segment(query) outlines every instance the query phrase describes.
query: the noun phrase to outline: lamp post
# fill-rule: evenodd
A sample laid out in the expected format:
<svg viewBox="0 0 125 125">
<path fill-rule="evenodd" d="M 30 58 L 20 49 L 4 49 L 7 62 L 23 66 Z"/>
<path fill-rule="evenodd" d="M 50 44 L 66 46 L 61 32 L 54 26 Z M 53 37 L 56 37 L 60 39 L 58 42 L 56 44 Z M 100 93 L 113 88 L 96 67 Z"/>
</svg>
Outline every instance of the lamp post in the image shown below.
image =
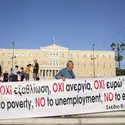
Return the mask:
<svg viewBox="0 0 125 125">
<path fill-rule="evenodd" d="M 95 79 L 95 60 L 96 58 L 94 56 L 94 50 L 95 44 L 93 44 L 92 51 L 93 51 L 93 55 L 91 59 L 93 60 L 93 76 Z"/>
<path fill-rule="evenodd" d="M 15 58 L 16 58 L 14 55 L 14 42 L 12 42 L 13 50 L 12 55 L 12 59 L 11 57 L 12 61 L 12 67 L 13 69 L 14 59 Z"/>
<path fill-rule="evenodd" d="M 120 46 L 119 43 L 117 45 L 114 43 L 111 44 L 111 47 L 114 52 L 116 50 L 117 53 L 117 56 L 115 56 L 115 60 L 118 61 L 118 67 L 119 67 L 119 76 L 121 75 L 121 66 L 120 63 L 123 60 L 123 56 L 120 55 L 120 51 L 122 50 L 123 51 L 125 50 L 125 44 L 123 43 Z M 117 49 L 117 50 L 116 50 Z"/>
</svg>

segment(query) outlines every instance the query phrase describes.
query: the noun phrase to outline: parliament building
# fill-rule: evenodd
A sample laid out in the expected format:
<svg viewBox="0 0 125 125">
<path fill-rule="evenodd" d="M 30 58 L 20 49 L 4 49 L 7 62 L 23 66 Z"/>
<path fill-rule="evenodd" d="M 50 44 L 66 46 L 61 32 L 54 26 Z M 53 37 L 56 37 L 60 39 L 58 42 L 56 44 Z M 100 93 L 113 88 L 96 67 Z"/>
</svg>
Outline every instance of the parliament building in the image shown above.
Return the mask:
<svg viewBox="0 0 125 125">
<path fill-rule="evenodd" d="M 38 59 L 37 60 L 39 64 L 39 74 L 40 78 L 47 79 L 53 79 L 56 73 L 60 71 L 59 70 L 65 67 L 68 60 L 72 60 L 74 63 L 74 68 L 73 70 L 76 76 L 76 78 L 84 78 L 103 77 L 107 77 L 116 76 L 116 70 L 115 57 L 115 53 L 112 51 L 94 51 L 94 57 L 93 55 L 93 51 L 75 50 L 70 50 L 67 48 L 54 44 L 53 45 L 42 47 L 39 49 L 14 49 L 14 53 L 13 54 L 13 49 L 0 49 L 0 61 L 3 68 L 3 71 L 7 71 L 9 72 L 12 67 L 12 65 L 18 65 L 20 71 L 20 67 L 24 67 L 25 68 L 29 63 L 32 64 L 34 59 Z M 94 62 L 93 60 L 94 58 Z"/>
</svg>

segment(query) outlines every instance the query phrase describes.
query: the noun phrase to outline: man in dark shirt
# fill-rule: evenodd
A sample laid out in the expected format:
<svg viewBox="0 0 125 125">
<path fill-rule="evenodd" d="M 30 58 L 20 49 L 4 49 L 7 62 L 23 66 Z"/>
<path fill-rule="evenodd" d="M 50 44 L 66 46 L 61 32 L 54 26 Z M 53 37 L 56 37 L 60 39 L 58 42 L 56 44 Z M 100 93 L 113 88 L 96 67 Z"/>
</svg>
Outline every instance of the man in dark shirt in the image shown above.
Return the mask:
<svg viewBox="0 0 125 125">
<path fill-rule="evenodd" d="M 8 82 L 9 76 L 8 72 L 5 72 L 3 75 L 3 82 Z"/>
<path fill-rule="evenodd" d="M 39 63 L 38 65 L 36 58 L 34 61 L 35 66 L 34 64 L 33 69 L 33 77 L 35 81 L 38 76 L 39 68 Z"/>
</svg>

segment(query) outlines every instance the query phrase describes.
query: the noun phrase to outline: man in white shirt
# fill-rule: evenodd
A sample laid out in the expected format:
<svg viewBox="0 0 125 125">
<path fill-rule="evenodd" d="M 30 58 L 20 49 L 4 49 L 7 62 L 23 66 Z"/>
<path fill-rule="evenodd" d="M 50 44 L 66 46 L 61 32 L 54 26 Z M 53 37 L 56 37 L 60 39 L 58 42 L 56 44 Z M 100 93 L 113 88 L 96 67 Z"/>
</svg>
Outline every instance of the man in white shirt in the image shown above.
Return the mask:
<svg viewBox="0 0 125 125">
<path fill-rule="evenodd" d="M 18 73 L 17 75 L 18 71 L 18 66 L 16 65 L 12 72 L 12 81 L 14 82 L 18 81 Z"/>
</svg>

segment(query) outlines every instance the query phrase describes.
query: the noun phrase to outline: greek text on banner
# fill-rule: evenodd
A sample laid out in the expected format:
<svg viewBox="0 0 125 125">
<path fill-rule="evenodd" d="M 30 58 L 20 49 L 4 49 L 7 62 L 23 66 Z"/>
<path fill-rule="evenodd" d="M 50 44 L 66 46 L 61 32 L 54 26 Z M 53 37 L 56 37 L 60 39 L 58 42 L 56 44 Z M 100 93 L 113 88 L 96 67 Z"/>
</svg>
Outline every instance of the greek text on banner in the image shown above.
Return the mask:
<svg viewBox="0 0 125 125">
<path fill-rule="evenodd" d="M 78 79 L 72 80 L 67 79 L 64 83 L 62 80 L 44 80 L 40 81 L 22 82 L 17 82 L 1 83 L 0 86 L 0 119 L 24 118 L 33 117 L 40 117 L 55 116 L 62 115 L 81 114 L 88 113 L 105 112 L 110 111 L 125 110 L 125 76 L 120 76 L 122 77 L 116 77 L 102 78 Z"/>
</svg>

